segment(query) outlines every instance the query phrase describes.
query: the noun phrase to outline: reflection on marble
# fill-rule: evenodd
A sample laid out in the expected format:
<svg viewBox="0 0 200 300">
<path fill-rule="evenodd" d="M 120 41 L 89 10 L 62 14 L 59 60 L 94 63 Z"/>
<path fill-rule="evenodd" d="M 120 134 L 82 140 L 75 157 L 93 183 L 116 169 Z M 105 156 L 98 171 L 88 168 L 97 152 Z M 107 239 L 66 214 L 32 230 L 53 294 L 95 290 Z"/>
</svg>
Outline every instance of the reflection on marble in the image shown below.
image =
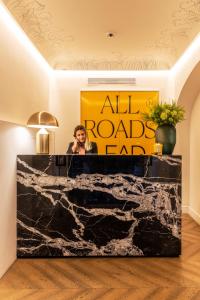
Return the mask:
<svg viewBox="0 0 200 300">
<path fill-rule="evenodd" d="M 18 192 L 17 201 L 17 234 L 18 238 L 17 247 L 18 257 L 49 257 L 72 256 L 178 256 L 181 252 L 181 156 L 98 156 L 94 155 L 82 156 L 73 156 L 19 155 L 17 159 L 17 188 Z"/>
</svg>

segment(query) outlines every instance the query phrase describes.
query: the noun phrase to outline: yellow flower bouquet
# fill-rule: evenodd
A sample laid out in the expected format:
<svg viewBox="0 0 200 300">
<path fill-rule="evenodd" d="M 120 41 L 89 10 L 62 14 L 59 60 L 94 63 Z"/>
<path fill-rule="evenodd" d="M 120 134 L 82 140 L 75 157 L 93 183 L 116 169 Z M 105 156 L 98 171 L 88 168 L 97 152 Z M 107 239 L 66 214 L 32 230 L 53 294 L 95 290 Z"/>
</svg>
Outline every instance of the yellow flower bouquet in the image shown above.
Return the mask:
<svg viewBox="0 0 200 300">
<path fill-rule="evenodd" d="M 169 125 L 176 126 L 177 123 L 183 120 L 184 120 L 184 116 L 185 112 L 184 108 L 174 102 L 175 103 L 169 104 L 165 103 L 157 104 L 153 106 L 151 106 L 149 112 L 145 113 L 142 114 L 143 119 L 146 121 L 151 121 L 158 125 L 158 126 L 165 125 Z"/>
</svg>

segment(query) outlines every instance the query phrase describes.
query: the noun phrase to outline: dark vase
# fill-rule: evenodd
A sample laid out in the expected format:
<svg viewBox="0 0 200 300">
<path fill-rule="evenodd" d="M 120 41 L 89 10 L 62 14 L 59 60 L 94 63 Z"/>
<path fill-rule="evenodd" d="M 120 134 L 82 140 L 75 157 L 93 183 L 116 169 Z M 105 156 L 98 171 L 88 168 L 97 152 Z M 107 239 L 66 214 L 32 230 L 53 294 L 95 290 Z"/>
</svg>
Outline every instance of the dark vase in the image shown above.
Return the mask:
<svg viewBox="0 0 200 300">
<path fill-rule="evenodd" d="M 165 154 L 172 154 L 176 143 L 176 129 L 173 125 L 169 125 L 165 124 L 165 125 L 158 126 L 155 133 L 156 138 L 156 142 L 159 143 L 163 144 L 163 148 L 162 153 Z"/>
</svg>

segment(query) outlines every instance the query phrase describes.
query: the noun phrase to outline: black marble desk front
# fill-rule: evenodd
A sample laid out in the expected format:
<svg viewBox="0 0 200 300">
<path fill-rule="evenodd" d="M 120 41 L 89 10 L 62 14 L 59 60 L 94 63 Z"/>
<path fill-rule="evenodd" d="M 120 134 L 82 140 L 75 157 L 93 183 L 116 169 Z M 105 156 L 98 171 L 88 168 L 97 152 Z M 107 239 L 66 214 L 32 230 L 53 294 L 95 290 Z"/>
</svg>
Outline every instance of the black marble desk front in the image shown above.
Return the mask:
<svg viewBox="0 0 200 300">
<path fill-rule="evenodd" d="M 50 257 L 85 256 L 177 256 L 181 254 L 181 156 L 104 156 L 90 155 L 86 156 L 70 155 L 18 155 L 17 161 L 17 257 Z"/>
</svg>

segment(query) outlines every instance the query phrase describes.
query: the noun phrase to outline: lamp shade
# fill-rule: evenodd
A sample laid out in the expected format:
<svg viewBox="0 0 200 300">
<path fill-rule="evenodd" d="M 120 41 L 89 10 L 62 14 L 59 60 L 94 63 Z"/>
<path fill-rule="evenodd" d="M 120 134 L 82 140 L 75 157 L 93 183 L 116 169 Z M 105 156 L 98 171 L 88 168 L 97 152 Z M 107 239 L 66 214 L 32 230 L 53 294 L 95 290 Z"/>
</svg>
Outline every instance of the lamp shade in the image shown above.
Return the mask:
<svg viewBox="0 0 200 300">
<path fill-rule="evenodd" d="M 28 127 L 41 128 L 45 127 L 46 128 L 54 128 L 59 127 L 58 121 L 57 121 L 56 117 L 55 117 L 51 114 L 47 112 L 43 111 L 41 112 L 37 112 L 30 116 L 29 121 L 28 119 L 27 125 Z"/>
</svg>

